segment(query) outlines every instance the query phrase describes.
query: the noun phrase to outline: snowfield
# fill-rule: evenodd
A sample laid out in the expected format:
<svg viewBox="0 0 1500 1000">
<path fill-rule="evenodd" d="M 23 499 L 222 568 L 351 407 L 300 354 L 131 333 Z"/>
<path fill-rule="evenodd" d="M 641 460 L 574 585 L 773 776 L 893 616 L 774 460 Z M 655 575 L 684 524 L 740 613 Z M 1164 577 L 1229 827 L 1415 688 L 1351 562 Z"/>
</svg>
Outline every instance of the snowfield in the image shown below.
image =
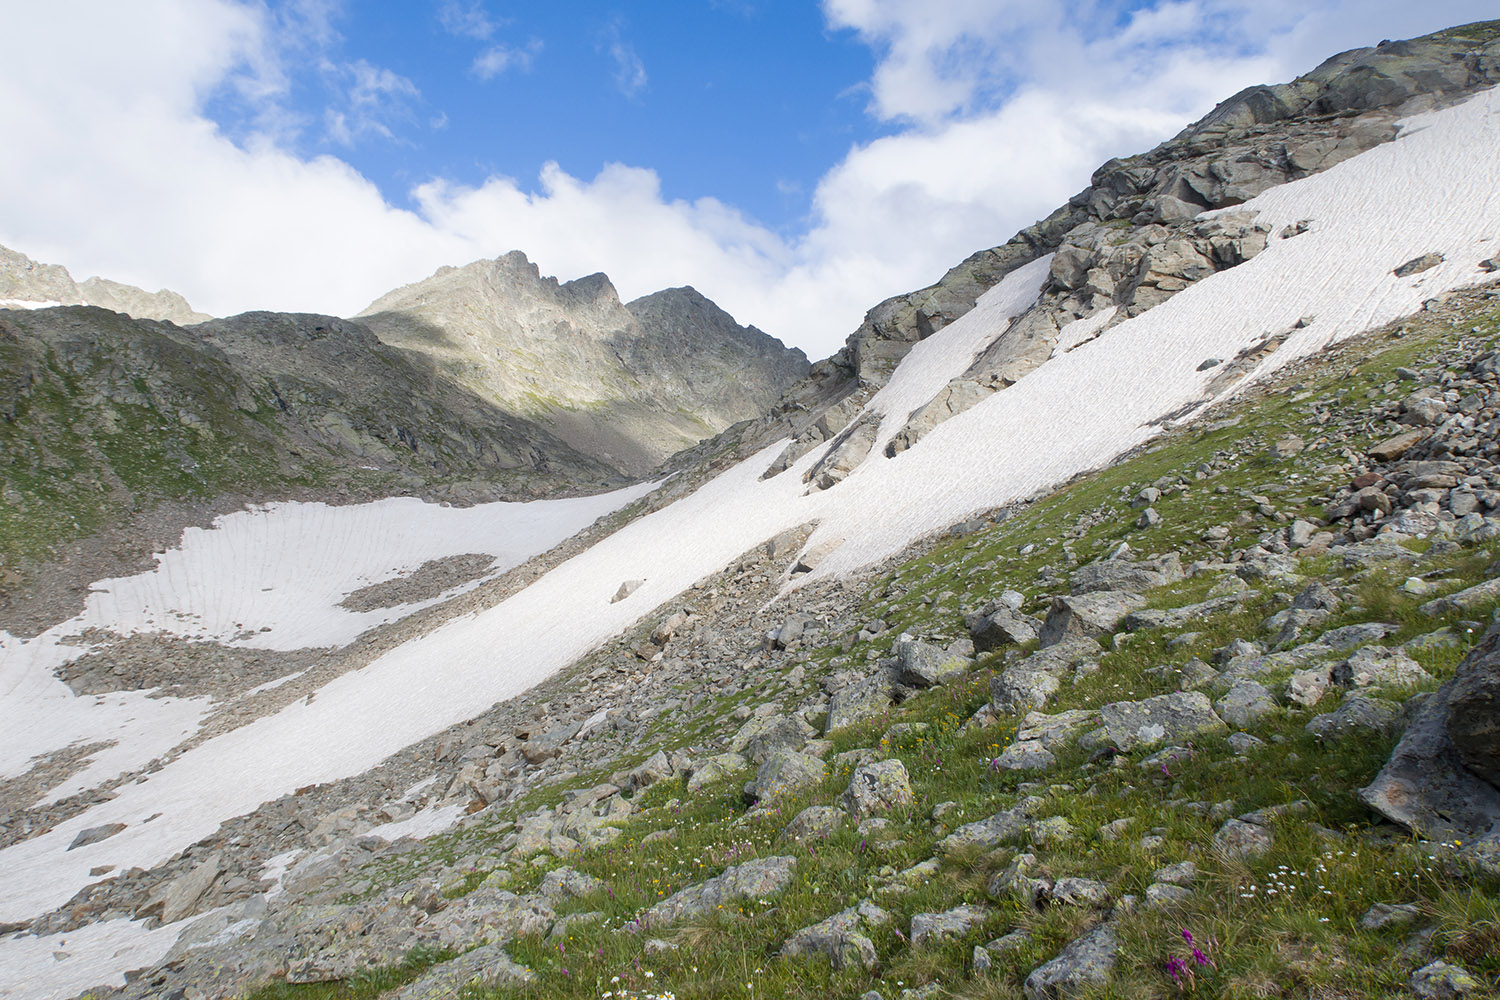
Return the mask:
<svg viewBox="0 0 1500 1000">
<path fill-rule="evenodd" d="M 820 448 L 771 480 L 759 480 L 782 446 L 765 450 L 663 510 L 637 520 L 489 610 L 452 621 L 323 686 L 316 697 L 206 742 L 49 833 L 0 851 L 6 882 L 0 921 L 23 920 L 57 907 L 90 881 L 95 865 L 152 867 L 215 830 L 222 821 L 302 786 L 359 773 L 397 751 L 534 685 L 666 604 L 693 584 L 782 530 L 817 521 L 810 545 L 842 540 L 813 576 L 850 574 L 970 515 L 1039 493 L 1153 437 L 1161 416 L 1202 400 L 1216 371 L 1196 371 L 1206 357 L 1227 359 L 1273 335 L 1290 336 L 1241 386 L 1333 342 L 1416 311 L 1425 299 L 1484 278 L 1477 263 L 1500 252 L 1500 93 L 1491 90 L 1455 107 L 1410 118 L 1400 137 L 1319 175 L 1272 190 L 1243 206 L 1273 228 L 1312 219 L 1309 232 L 1271 245 L 1247 264 L 1213 275 L 1141 316 L 1095 335 L 1108 316 L 1070 325 L 1052 359 L 1016 384 L 945 423 L 893 459 L 882 448 L 902 423 L 1034 301 L 1047 274 L 1045 260 L 1018 270 L 984 296 L 972 312 L 916 347 L 868 407 L 884 417 L 877 446 L 863 464 L 834 488 L 805 496 L 801 475 L 823 454 Z M 348 590 L 441 554 L 494 550 L 475 541 L 529 539 L 511 510 L 450 511 L 454 534 L 418 542 L 402 535 L 417 509 L 388 500 L 383 507 L 257 511 L 190 536 L 149 575 L 105 583 L 80 620 L 29 643 L 0 635 L 0 768 L 13 776 L 30 757 L 84 739 L 116 738 L 130 748 L 92 778 L 148 753 L 140 719 L 153 710 L 174 734 L 193 729 L 196 706 L 74 698 L 50 673 L 74 649 L 57 643 L 91 624 L 120 631 L 161 629 L 276 648 L 347 641 L 379 619 L 335 609 Z M 1 996 L 65 996 L 162 955 L 175 938 L 171 928 L 132 937 L 111 925 L 67 936 L 69 958 L 53 959 L 51 945 L 32 937 L 0 939 Z M 550 532 L 570 532 L 649 488 L 610 495 L 547 523 Z M 79 830 L 116 821 L 127 827 L 114 838 L 67 852 Z M 1430 251 L 1444 254 L 1442 265 L 1411 278 L 1395 278 L 1393 268 Z M 628 599 L 609 600 L 627 578 L 646 581 Z M 539 543 L 517 542 L 506 557 L 519 561 Z M 323 537 L 337 521 L 348 540 L 335 546 Z M 32 716 L 59 720 L 55 739 Z M 426 814 L 413 828 L 436 829 L 439 817 Z M 317 530 L 301 522 L 315 516 L 333 519 Z"/>
</svg>

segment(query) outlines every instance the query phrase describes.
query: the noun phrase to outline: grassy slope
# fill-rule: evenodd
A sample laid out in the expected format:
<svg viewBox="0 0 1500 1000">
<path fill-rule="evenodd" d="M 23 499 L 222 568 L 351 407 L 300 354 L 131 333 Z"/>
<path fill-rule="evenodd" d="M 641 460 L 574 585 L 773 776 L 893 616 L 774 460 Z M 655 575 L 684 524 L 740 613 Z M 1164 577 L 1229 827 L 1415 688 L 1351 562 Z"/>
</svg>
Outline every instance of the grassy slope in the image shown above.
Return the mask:
<svg viewBox="0 0 1500 1000">
<path fill-rule="evenodd" d="M 507 949 L 538 974 L 536 985 L 483 995 L 554 998 L 673 994 L 679 997 L 857 997 L 870 988 L 892 998 L 904 988 L 938 981 L 954 996 L 1018 997 L 1024 976 L 1099 917 L 1079 907 L 1032 911 L 1016 900 L 987 900 L 985 882 L 1023 848 L 1037 854 L 1052 876 L 1083 875 L 1106 881 L 1114 894 L 1141 894 L 1159 866 L 1192 859 L 1202 871 L 1196 894 L 1182 905 L 1121 916 L 1122 957 L 1106 996 L 1398 997 L 1410 970 L 1428 960 L 1402 954 L 1408 931 L 1363 932 L 1358 920 L 1373 902 L 1416 902 L 1433 931 L 1430 952 L 1500 983 L 1500 888 L 1374 820 L 1354 796 L 1385 762 L 1393 742 L 1366 736 L 1320 741 L 1302 729 L 1312 713 L 1293 706 L 1250 728 L 1267 745 L 1238 759 L 1221 736 L 1198 740 L 1188 758 L 1142 769 L 1140 750 L 1114 766 L 1065 750 L 1055 771 L 1031 776 L 996 773 L 989 764 L 1015 732 L 1015 717 L 985 729 L 961 725 L 988 700 L 988 681 L 1003 663 L 992 655 L 963 683 L 921 694 L 879 719 L 835 733 L 826 782 L 764 818 L 747 818 L 737 790 L 748 772 L 690 796 L 676 781 L 644 791 L 621 839 L 568 862 L 607 881 L 609 894 L 568 903 L 562 912 L 602 911 L 602 924 L 572 928 L 565 940 L 521 939 Z M 1201 536 L 1211 525 L 1235 524 L 1233 547 L 1249 544 L 1272 525 L 1247 497 L 1264 494 L 1286 515 L 1316 512 L 1309 502 L 1342 483 L 1334 448 L 1319 442 L 1316 406 L 1356 413 L 1403 388 L 1393 373 L 1455 346 L 1450 326 L 1418 317 L 1404 338 L 1375 334 L 1321 358 L 1279 391 L 1216 416 L 1242 415 L 1238 426 L 1178 431 L 1142 454 L 1076 481 L 980 535 L 949 541 L 873 583 L 862 614 L 920 634 L 961 634 L 960 613 L 1013 586 L 1038 603 L 1048 590 L 1035 583 L 1042 566 L 1065 572 L 1064 544 L 1084 563 L 1126 539 L 1137 552 L 1182 550 L 1185 562 L 1211 555 Z M 1347 582 L 1358 595 L 1320 629 L 1364 620 L 1399 624 L 1388 645 L 1452 625 L 1464 639 L 1418 656 L 1439 682 L 1453 673 L 1469 634 L 1457 615 L 1429 620 L 1398 586 L 1409 573 L 1428 572 L 1440 592 L 1476 583 L 1497 554 L 1495 545 L 1437 555 L 1415 568 L 1346 566 L 1325 557 L 1304 563 L 1302 573 Z M 1061 690 L 1048 712 L 1173 691 L 1174 674 L 1149 669 L 1202 657 L 1236 637 L 1255 638 L 1259 621 L 1286 601 L 1262 581 L 1255 602 L 1192 627 L 1198 638 L 1170 644 L 1173 634 L 1140 633 L 1103 656 L 1101 671 Z M 892 816 L 888 839 L 862 838 L 851 825 L 808 850 L 777 841 L 781 828 L 803 805 L 833 803 L 849 779 L 836 754 L 868 746 L 900 758 L 912 776 L 918 805 Z M 774 900 L 750 902 L 707 922 L 654 930 L 680 948 L 648 955 L 641 936 L 616 930 L 651 903 L 749 857 L 783 853 L 801 857 L 794 886 Z M 1071 840 L 946 858 L 938 876 L 901 895 L 878 892 L 896 872 L 931 857 L 946 830 L 1014 804 L 1024 792 L 1045 797 L 1044 816 L 1065 816 L 1075 833 Z M 833 971 L 823 958 L 784 960 L 774 954 L 790 932 L 868 897 L 896 914 L 895 926 L 875 935 L 880 969 Z M 1313 803 L 1309 815 L 1280 823 L 1273 852 L 1249 863 L 1222 860 L 1208 846 L 1222 819 L 1206 814 L 1214 803 L 1229 802 L 1233 814 L 1303 799 Z M 988 903 L 995 915 L 969 938 L 916 952 L 900 938 L 913 913 L 945 910 L 962 902 Z M 416 954 L 408 967 L 341 984 L 267 988 L 256 998 L 370 997 L 439 957 Z M 394 879 L 499 840 L 507 825 L 437 837 L 385 877 Z M 810 678 L 884 652 L 890 635 L 864 643 L 847 640 L 816 650 L 806 668 Z M 970 975 L 972 946 L 1020 927 L 1032 940 L 981 977 Z M 1164 476 L 1186 486 L 1156 504 L 1164 523 L 1140 530 L 1128 498 Z M 1168 956 L 1189 957 L 1181 931 L 1189 929 L 1214 963 L 1180 986 L 1162 971 Z M 1150 596 L 1157 607 L 1196 601 L 1217 577 L 1188 580 Z M 1500 329 L 1500 310 L 1463 318 L 1469 343 L 1491 345 Z M 1272 459 L 1267 446 L 1288 431 L 1302 434 L 1312 446 L 1293 460 Z M 681 724 L 729 732 L 736 726 L 724 702 Z M 560 862 L 549 858 L 515 872 L 508 887 L 522 893 Z M 927 731 L 882 744 L 881 736 L 893 722 L 926 722 Z M 1095 831 L 1121 816 L 1134 818 L 1125 836 L 1109 842 Z M 483 865 L 448 891 L 456 895 L 474 888 L 489 870 Z M 1373 427 L 1347 444 L 1356 451 L 1383 434 Z M 1328 841 L 1309 830 L 1308 819 L 1341 833 Z M 559 796 L 552 788 L 534 794 L 522 809 Z M 684 734 L 662 731 L 661 745 L 681 743 Z M 931 814 L 940 803 L 952 803 L 938 823 Z M 1315 710 L 1332 711 L 1335 693 Z"/>
</svg>

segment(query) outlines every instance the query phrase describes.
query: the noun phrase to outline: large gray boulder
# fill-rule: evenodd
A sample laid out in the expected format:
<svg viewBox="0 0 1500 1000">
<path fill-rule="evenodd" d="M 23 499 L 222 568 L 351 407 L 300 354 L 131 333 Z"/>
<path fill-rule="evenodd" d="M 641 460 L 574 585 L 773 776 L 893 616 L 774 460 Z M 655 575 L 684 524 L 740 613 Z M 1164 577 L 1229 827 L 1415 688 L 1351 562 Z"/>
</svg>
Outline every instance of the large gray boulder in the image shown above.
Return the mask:
<svg viewBox="0 0 1500 1000">
<path fill-rule="evenodd" d="M 1107 590 L 1078 595 L 1060 596 L 1054 599 L 1040 632 L 1040 645 L 1045 649 L 1070 639 L 1088 638 L 1093 639 L 1113 634 L 1119 624 L 1132 612 L 1144 607 L 1146 599 L 1129 591 Z"/>
<path fill-rule="evenodd" d="M 1079 569 L 1069 577 L 1072 594 L 1079 595 L 1103 591 L 1122 591 L 1143 593 L 1154 588 L 1181 580 L 1184 575 L 1179 554 L 1174 552 L 1150 560 L 1134 561 L 1124 558 L 1098 560 Z"/>
<path fill-rule="evenodd" d="M 877 959 L 874 943 L 868 935 L 875 929 L 890 924 L 892 920 L 890 913 L 867 901 L 862 901 L 857 906 L 851 907 L 794 933 L 782 944 L 781 955 L 792 957 L 813 954 L 824 954 L 835 969 L 857 966 L 869 969 L 876 967 Z"/>
<path fill-rule="evenodd" d="M 393 993 L 390 1000 L 444 1000 L 463 995 L 466 990 L 485 989 L 529 983 L 534 978 L 530 970 L 516 963 L 497 945 L 485 945 L 456 958 L 434 966 L 415 980 Z"/>
<path fill-rule="evenodd" d="M 965 622 L 977 652 L 984 652 L 1010 645 L 1017 645 L 1037 638 L 1041 627 L 1041 621 L 1006 607 L 1002 606 L 990 611 L 982 611 L 966 616 Z"/>
<path fill-rule="evenodd" d="M 898 683 L 917 688 L 924 688 L 941 685 L 963 674 L 973 667 L 973 660 L 967 657 L 954 654 L 937 645 L 903 636 L 896 643 L 895 651 Z"/>
<path fill-rule="evenodd" d="M 754 779 L 745 786 L 745 795 L 749 800 L 764 803 L 777 801 L 817 785 L 826 777 L 826 765 L 820 758 L 785 749 L 775 751 L 761 764 Z"/>
<path fill-rule="evenodd" d="M 1079 746 L 1087 750 L 1109 747 L 1124 751 L 1169 740 L 1180 742 L 1199 735 L 1225 732 L 1227 728 L 1223 720 L 1216 714 L 1207 696 L 1196 690 L 1169 694 L 1134 702 L 1111 703 L 1102 707 L 1098 714 L 1102 725 L 1079 738 Z"/>
<path fill-rule="evenodd" d="M 758 764 L 764 762 L 775 751 L 783 749 L 800 751 L 815 734 L 815 730 L 800 717 L 779 715 L 749 719 L 731 740 L 729 751 L 743 755 Z"/>
<path fill-rule="evenodd" d="M 827 718 L 824 727 L 824 732 L 828 733 L 864 720 L 884 715 L 891 706 L 894 694 L 895 682 L 892 673 L 883 670 L 834 692 L 830 696 Z"/>
<path fill-rule="evenodd" d="M 1026 1000 L 1059 1000 L 1076 996 L 1089 987 L 1099 987 L 1109 982 L 1119 949 L 1119 944 L 1112 921 L 1106 921 L 1068 944 L 1057 957 L 1034 970 L 1023 983 Z"/>
<path fill-rule="evenodd" d="M 851 817 L 856 820 L 886 813 L 900 806 L 915 804 L 915 798 L 906 769 L 900 760 L 890 759 L 859 766 L 854 772 L 850 782 L 840 801 Z"/>
<path fill-rule="evenodd" d="M 1497 755 L 1495 697 L 1500 675 L 1500 627 L 1493 625 L 1460 665 L 1454 677 L 1422 704 L 1385 767 L 1359 795 L 1372 809 L 1424 837 L 1500 844 L 1500 788 L 1493 779 L 1500 773 L 1500 759 Z"/>
<path fill-rule="evenodd" d="M 651 907 L 635 925 L 645 928 L 659 927 L 681 920 L 712 915 L 722 906 L 748 899 L 761 900 L 780 894 L 791 884 L 797 862 L 794 857 L 769 857 L 751 861 L 728 869 L 719 876 L 682 890 Z"/>
</svg>

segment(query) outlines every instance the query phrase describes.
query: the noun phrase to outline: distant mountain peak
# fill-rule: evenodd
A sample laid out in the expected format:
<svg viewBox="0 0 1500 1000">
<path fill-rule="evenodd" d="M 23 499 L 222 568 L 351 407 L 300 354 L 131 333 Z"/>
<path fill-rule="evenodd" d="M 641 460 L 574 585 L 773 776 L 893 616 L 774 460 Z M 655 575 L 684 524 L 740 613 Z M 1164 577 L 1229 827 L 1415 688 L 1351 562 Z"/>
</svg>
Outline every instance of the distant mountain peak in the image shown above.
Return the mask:
<svg viewBox="0 0 1500 1000">
<path fill-rule="evenodd" d="M 135 318 L 168 321 L 181 325 L 190 325 L 210 320 L 211 316 L 194 310 L 182 295 L 165 289 L 153 293 L 127 284 L 95 276 L 78 284 L 64 266 L 37 262 L 19 252 L 0 246 L 0 303 L 23 307 L 47 305 L 91 305 L 127 314 Z"/>
</svg>

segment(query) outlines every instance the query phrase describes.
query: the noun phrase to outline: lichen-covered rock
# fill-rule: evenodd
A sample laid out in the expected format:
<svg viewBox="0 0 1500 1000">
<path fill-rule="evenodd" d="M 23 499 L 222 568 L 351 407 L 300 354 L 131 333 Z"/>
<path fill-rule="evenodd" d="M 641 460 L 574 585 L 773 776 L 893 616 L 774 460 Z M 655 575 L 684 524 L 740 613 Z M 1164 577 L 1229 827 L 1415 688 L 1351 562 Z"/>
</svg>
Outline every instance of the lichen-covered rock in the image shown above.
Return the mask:
<svg viewBox="0 0 1500 1000">
<path fill-rule="evenodd" d="M 868 933 L 874 929 L 888 925 L 892 919 L 890 913 L 867 901 L 862 901 L 857 905 L 797 931 L 784 942 L 781 951 L 782 956 L 796 956 L 812 954 L 825 954 L 835 969 L 858 966 L 868 969 L 873 968 L 877 961 L 876 949 Z"/>
<path fill-rule="evenodd" d="M 797 814 L 781 833 L 781 838 L 795 842 L 824 838 L 844 824 L 848 819 L 848 814 L 841 808 L 830 806 L 809 806 Z"/>
<path fill-rule="evenodd" d="M 722 906 L 745 900 L 763 900 L 779 894 L 790 885 L 797 863 L 793 857 L 769 857 L 751 861 L 728 869 L 719 876 L 682 890 L 648 909 L 637 925 L 644 927 L 659 927 L 681 920 L 711 915 Z"/>
<path fill-rule="evenodd" d="M 1038 637 L 1041 624 L 1038 620 L 1007 607 L 1002 606 L 991 611 L 974 613 L 966 617 L 965 623 L 977 651 L 984 652 L 1008 646 L 1022 644 Z"/>
<path fill-rule="evenodd" d="M 1331 679 L 1342 687 L 1362 688 L 1375 686 L 1382 687 L 1409 687 L 1432 680 L 1431 676 L 1414 660 L 1400 650 L 1376 646 L 1368 646 L 1358 650 L 1347 659 L 1334 666 L 1331 673 Z"/>
<path fill-rule="evenodd" d="M 758 770 L 756 776 L 745 788 L 746 797 L 752 801 L 761 802 L 773 802 L 819 784 L 827 774 L 826 764 L 819 758 L 785 749 L 773 751 Z"/>
<path fill-rule="evenodd" d="M 1206 696 L 1200 692 L 1192 691 L 1168 694 L 1135 702 L 1110 703 L 1101 708 L 1098 714 L 1102 725 L 1079 738 L 1079 746 L 1088 751 L 1108 746 L 1123 751 L 1168 740 L 1181 741 L 1198 735 L 1224 732 L 1227 728 Z"/>
<path fill-rule="evenodd" d="M 1054 599 L 1039 635 L 1041 647 L 1047 648 L 1070 639 L 1094 639 L 1112 634 L 1123 619 L 1132 612 L 1142 608 L 1147 600 L 1133 592 L 1105 590 L 1079 595 L 1060 596 Z"/>
<path fill-rule="evenodd" d="M 486 945 L 458 957 L 435 965 L 415 980 L 393 993 L 390 1000 L 447 1000 L 464 994 L 466 990 L 485 989 L 529 983 L 535 978 L 530 970 L 516 963 L 497 945 Z"/>
<path fill-rule="evenodd" d="M 1034 970 L 1023 983 L 1026 1000 L 1061 1000 L 1078 995 L 1084 988 L 1102 986 L 1109 982 L 1120 946 L 1112 922 L 1106 921 L 1068 944 L 1057 957 Z"/>
<path fill-rule="evenodd" d="M 1079 569 L 1070 575 L 1070 588 L 1073 594 L 1079 595 L 1101 591 L 1123 591 L 1140 593 L 1181 580 L 1183 576 L 1180 556 L 1174 551 L 1163 556 L 1148 560 L 1134 561 L 1124 558 L 1098 560 Z"/>
<path fill-rule="evenodd" d="M 940 850 L 950 853 L 960 850 L 973 848 L 988 849 L 1029 832 L 1033 827 L 1035 813 L 1046 801 L 1033 795 L 1010 809 L 1000 811 L 989 817 L 961 826 L 937 845 Z"/>
<path fill-rule="evenodd" d="M 924 688 L 940 685 L 961 675 L 973 667 L 973 660 L 966 657 L 955 655 L 938 646 L 903 636 L 896 644 L 895 653 L 897 661 L 897 682 L 912 687 Z"/>
<path fill-rule="evenodd" d="M 966 936 L 990 917 L 993 911 L 987 907 L 965 904 L 940 913 L 919 913 L 912 916 L 910 928 L 910 939 L 913 948 L 920 948 L 938 942 Z"/>
<path fill-rule="evenodd" d="M 1222 697 L 1215 702 L 1213 707 L 1219 716 L 1230 725 L 1244 728 L 1275 712 L 1276 706 L 1267 689 L 1254 681 L 1240 680 Z"/>
<path fill-rule="evenodd" d="M 1477 996 L 1482 988 L 1480 982 L 1463 968 L 1440 961 L 1435 961 L 1415 971 L 1408 980 L 1408 987 L 1413 995 L 1421 1000 L 1456 1000 L 1461 997 Z"/>
<path fill-rule="evenodd" d="M 1225 857 L 1236 860 L 1258 857 L 1271 849 L 1273 842 L 1272 833 L 1264 827 L 1237 819 L 1230 819 L 1223 824 L 1212 840 L 1214 849 Z"/>
<path fill-rule="evenodd" d="M 889 759 L 859 766 L 853 773 L 849 785 L 839 800 L 851 818 L 857 821 L 871 816 L 882 815 L 900 806 L 914 805 L 915 798 L 906 769 L 900 760 Z"/>
<path fill-rule="evenodd" d="M 1393 735 L 1398 726 L 1400 717 L 1400 706 L 1392 702 L 1367 696 L 1359 693 L 1352 693 L 1346 696 L 1335 711 L 1316 716 L 1304 726 L 1306 732 L 1324 738 L 1346 735 L 1364 730 L 1377 732 L 1383 735 Z"/>
<path fill-rule="evenodd" d="M 1012 744 L 991 762 L 991 767 L 998 770 L 1019 771 L 1040 771 L 1050 769 L 1056 765 L 1056 757 L 1042 745 L 1040 741 L 1019 741 Z"/>
<path fill-rule="evenodd" d="M 815 736 L 815 730 L 800 717 L 781 715 L 772 715 L 749 719 L 733 737 L 728 748 L 730 752 L 741 754 L 757 764 L 764 763 L 774 751 L 782 749 L 799 751 Z"/>
<path fill-rule="evenodd" d="M 740 754 L 726 753 L 693 762 L 688 769 L 686 787 L 689 792 L 697 792 L 707 785 L 727 778 L 744 769 L 750 763 Z"/>
</svg>

